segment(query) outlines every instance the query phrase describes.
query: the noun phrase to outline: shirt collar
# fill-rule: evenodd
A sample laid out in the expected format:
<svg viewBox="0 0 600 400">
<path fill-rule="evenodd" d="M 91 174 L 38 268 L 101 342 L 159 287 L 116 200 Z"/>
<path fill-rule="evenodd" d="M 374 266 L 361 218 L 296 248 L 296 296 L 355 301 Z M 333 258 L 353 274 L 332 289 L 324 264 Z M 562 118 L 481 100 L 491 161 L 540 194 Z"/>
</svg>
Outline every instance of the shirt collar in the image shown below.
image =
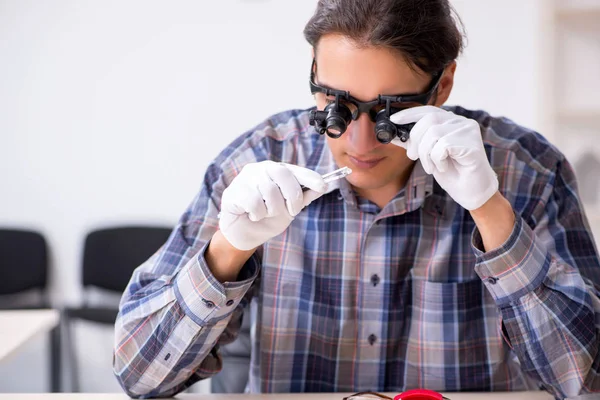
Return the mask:
<svg viewBox="0 0 600 400">
<path fill-rule="evenodd" d="M 425 200 L 433 193 L 433 176 L 426 173 L 423 168 L 421 162 L 417 160 L 409 178 L 404 188 L 400 190 L 396 196 L 379 212 L 381 218 L 404 214 L 404 213 L 411 212 L 423 206 Z"/>
<path fill-rule="evenodd" d="M 382 218 L 388 217 L 394 215 L 399 215 L 416 210 L 424 204 L 425 200 L 433 191 L 433 176 L 426 173 L 423 168 L 419 160 L 417 160 L 405 187 L 398 192 L 398 193 L 379 213 Z M 358 199 L 353 189 L 346 179 L 340 179 L 329 184 L 326 193 L 331 193 L 337 190 L 346 203 L 352 206 L 359 207 L 364 211 L 374 211 L 379 209 L 365 203 L 371 203 L 364 199 Z M 334 159 L 329 148 L 325 145 L 320 162 L 315 170 L 322 175 L 333 171 L 339 168 Z"/>
</svg>

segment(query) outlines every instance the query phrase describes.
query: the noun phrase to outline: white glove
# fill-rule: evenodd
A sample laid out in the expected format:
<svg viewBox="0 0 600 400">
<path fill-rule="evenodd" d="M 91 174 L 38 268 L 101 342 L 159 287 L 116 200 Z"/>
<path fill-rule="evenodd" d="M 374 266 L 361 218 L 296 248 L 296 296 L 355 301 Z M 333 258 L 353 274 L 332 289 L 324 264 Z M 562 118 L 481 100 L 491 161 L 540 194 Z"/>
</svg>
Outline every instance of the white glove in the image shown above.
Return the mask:
<svg viewBox="0 0 600 400">
<path fill-rule="evenodd" d="M 278 163 L 271 161 L 264 161 L 246 165 L 225 190 L 222 197 L 219 227 L 224 237 L 235 247 L 241 250 L 251 250 L 261 245 L 268 240 L 284 232 L 297 214 L 311 202 L 325 193 L 327 186 L 323 179 L 317 172 L 291 164 Z M 309 189 L 302 192 L 301 184 Z"/>
<path fill-rule="evenodd" d="M 403 143 L 397 137 L 391 142 L 406 149 L 408 157 L 413 160 L 420 159 L 425 173 L 432 174 L 441 187 L 459 204 L 467 210 L 472 210 L 480 207 L 495 194 L 499 186 L 498 179 L 487 158 L 482 139 L 480 126 L 476 121 L 433 106 L 421 106 L 403 110 L 392 115 L 389 120 L 397 124 L 417 123 L 411 131 L 408 141 Z"/>
</svg>

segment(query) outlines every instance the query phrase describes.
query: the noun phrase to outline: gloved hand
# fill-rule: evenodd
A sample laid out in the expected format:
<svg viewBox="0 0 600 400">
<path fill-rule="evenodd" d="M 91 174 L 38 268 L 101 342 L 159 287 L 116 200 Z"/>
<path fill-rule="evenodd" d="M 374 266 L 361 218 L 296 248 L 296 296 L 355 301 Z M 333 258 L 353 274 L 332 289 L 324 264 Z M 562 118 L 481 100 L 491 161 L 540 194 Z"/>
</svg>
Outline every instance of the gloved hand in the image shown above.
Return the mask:
<svg viewBox="0 0 600 400">
<path fill-rule="evenodd" d="M 235 247 L 241 250 L 251 250 L 261 245 L 271 238 L 284 232 L 297 214 L 311 202 L 326 192 L 327 185 L 318 173 L 309 169 L 290 164 L 279 163 L 271 161 L 264 161 L 246 165 L 223 192 L 219 223 L 219 227 L 224 237 Z M 309 189 L 303 193 L 301 184 Z"/>
<path fill-rule="evenodd" d="M 441 187 L 459 204 L 467 210 L 472 210 L 480 207 L 496 193 L 499 185 L 497 176 L 489 164 L 483 144 L 480 126 L 476 121 L 433 106 L 421 106 L 403 110 L 392 115 L 389 120 L 397 124 L 417 123 L 411 131 L 408 141 L 404 143 L 397 138 L 390 142 L 407 149 L 407 156 L 414 161 L 419 158 L 426 173 L 432 174 Z"/>
</svg>

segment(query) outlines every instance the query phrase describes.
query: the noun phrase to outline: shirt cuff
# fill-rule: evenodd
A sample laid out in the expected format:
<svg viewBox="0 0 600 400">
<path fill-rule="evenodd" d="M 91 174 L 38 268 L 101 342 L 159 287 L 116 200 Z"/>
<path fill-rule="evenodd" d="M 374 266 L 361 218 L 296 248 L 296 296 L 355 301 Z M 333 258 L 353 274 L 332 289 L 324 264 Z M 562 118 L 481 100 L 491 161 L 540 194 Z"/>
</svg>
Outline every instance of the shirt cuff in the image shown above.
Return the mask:
<svg viewBox="0 0 600 400">
<path fill-rule="evenodd" d="M 477 227 L 473 232 L 471 245 L 476 257 L 475 271 L 479 276 L 499 306 L 505 306 L 538 288 L 546 277 L 551 263 L 551 256 L 543 244 L 539 241 L 531 228 L 525 223 L 520 215 L 515 215 L 515 225 L 509 237 L 504 244 L 497 248 L 487 252 L 483 252 L 483 242 Z"/>
<path fill-rule="evenodd" d="M 258 275 L 260 268 L 260 262 L 255 252 L 242 268 L 236 282 L 229 282 L 221 283 L 212 275 L 204 256 L 209 243 L 208 241 L 196 256 L 192 257 L 176 276 L 174 285 L 176 299 L 190 318 L 200 326 L 212 325 L 218 321 L 230 316 L 242 299 Z"/>
</svg>

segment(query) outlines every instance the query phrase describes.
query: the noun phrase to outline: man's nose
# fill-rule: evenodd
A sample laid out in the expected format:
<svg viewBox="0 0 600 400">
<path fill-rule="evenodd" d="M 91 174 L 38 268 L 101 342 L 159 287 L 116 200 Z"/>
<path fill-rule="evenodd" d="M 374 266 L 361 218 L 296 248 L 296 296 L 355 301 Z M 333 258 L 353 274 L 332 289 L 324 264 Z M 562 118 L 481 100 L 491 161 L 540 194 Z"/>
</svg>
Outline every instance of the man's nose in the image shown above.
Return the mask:
<svg viewBox="0 0 600 400">
<path fill-rule="evenodd" d="M 370 152 L 370 151 L 381 144 L 376 140 L 375 130 L 374 132 L 375 124 L 366 113 L 362 113 L 357 120 L 351 122 L 348 128 L 348 140 L 352 150 L 358 154 L 365 154 Z"/>
</svg>

